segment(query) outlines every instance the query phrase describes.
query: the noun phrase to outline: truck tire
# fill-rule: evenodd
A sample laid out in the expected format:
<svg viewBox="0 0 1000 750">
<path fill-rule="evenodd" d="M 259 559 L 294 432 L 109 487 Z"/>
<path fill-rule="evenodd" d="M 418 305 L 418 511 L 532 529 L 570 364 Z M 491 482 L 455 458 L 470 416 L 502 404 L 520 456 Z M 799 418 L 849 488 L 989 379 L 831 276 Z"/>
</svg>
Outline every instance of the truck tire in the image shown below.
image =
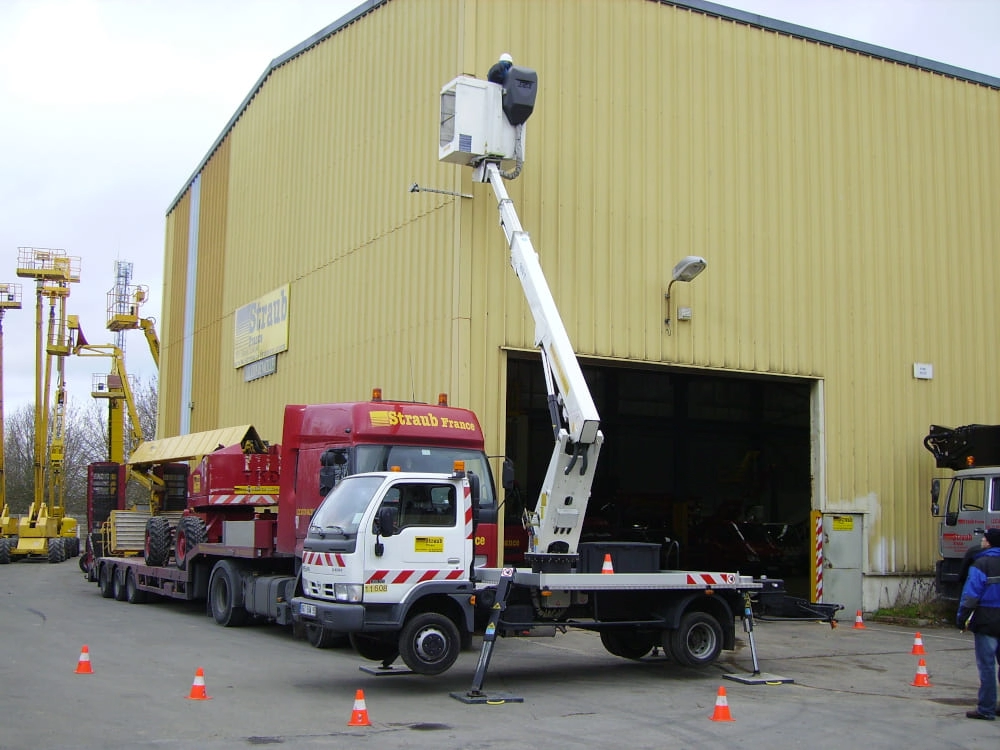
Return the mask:
<svg viewBox="0 0 1000 750">
<path fill-rule="evenodd" d="M 134 569 L 130 567 L 127 570 L 125 576 L 125 598 L 129 603 L 136 604 L 146 603 L 147 599 L 147 592 L 138 589 Z"/>
<path fill-rule="evenodd" d="M 395 642 L 374 636 L 357 633 L 350 633 L 349 639 L 350 644 L 361 657 L 367 660 L 381 662 L 386 665 L 391 664 L 399 655 L 399 647 Z"/>
<path fill-rule="evenodd" d="M 0 538 L 0 565 L 6 565 L 10 563 L 10 543 L 8 538 Z"/>
<path fill-rule="evenodd" d="M 48 539 L 48 563 L 55 564 L 65 561 L 66 557 L 66 550 L 63 538 L 57 537 Z"/>
<path fill-rule="evenodd" d="M 207 533 L 204 521 L 198 516 L 185 516 L 179 520 L 176 530 L 174 548 L 175 559 L 177 568 L 181 570 L 185 569 L 192 550 L 198 545 L 206 541 Z"/>
<path fill-rule="evenodd" d="M 416 673 L 424 675 L 436 675 L 447 671 L 455 662 L 461 651 L 461 637 L 458 628 L 450 618 L 437 612 L 425 612 L 416 615 L 407 621 L 399 635 L 399 651 L 405 664 Z"/>
<path fill-rule="evenodd" d="M 305 632 L 306 638 L 310 645 L 319 649 L 325 649 L 348 644 L 348 638 L 341 634 L 323 627 L 317 623 L 307 622 L 305 625 Z"/>
<path fill-rule="evenodd" d="M 216 622 L 225 627 L 239 627 L 246 623 L 249 617 L 248 612 L 242 604 L 242 577 L 237 566 L 228 560 L 221 560 L 214 567 L 210 578 L 208 594 L 211 612 Z"/>
<path fill-rule="evenodd" d="M 126 585 L 126 569 L 122 567 L 117 567 L 113 572 L 113 596 L 115 600 L 121 602 L 126 601 L 127 596 Z"/>
<path fill-rule="evenodd" d="M 169 522 L 167 518 L 160 516 L 155 516 L 148 519 L 145 530 L 145 561 L 148 566 L 162 566 L 167 563 L 170 555 L 171 538 Z"/>
<path fill-rule="evenodd" d="M 689 612 L 682 617 L 677 629 L 664 632 L 664 643 L 676 662 L 685 666 L 698 667 L 708 666 L 716 661 L 721 651 L 723 642 L 723 633 L 721 625 L 712 615 L 702 612 Z"/>
<path fill-rule="evenodd" d="M 620 630 L 600 631 L 600 637 L 602 644 L 610 654 L 623 658 L 637 660 L 646 656 L 657 643 L 657 638 L 653 634 L 642 632 L 627 632 Z"/>
<path fill-rule="evenodd" d="M 112 567 L 109 563 L 105 563 L 100 566 L 98 578 L 99 587 L 102 597 L 110 599 L 114 596 L 113 583 L 113 577 L 114 575 Z"/>
</svg>

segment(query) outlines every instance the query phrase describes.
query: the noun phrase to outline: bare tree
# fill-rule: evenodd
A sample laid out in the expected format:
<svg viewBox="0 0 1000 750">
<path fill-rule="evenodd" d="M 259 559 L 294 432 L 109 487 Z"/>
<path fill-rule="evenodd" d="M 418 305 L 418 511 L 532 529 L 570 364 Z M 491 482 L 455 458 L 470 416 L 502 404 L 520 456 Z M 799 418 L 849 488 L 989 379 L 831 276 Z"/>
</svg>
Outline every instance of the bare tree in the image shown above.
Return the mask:
<svg viewBox="0 0 1000 750">
<path fill-rule="evenodd" d="M 4 435 L 5 490 L 7 502 L 12 514 L 20 514 L 27 511 L 33 499 L 34 480 L 32 463 L 34 452 L 34 425 L 35 417 L 33 404 L 24 404 L 11 412 L 5 414 Z"/>
<path fill-rule="evenodd" d="M 65 512 L 82 523 L 86 512 L 87 472 L 90 463 L 109 460 L 108 425 L 108 402 L 101 399 L 88 400 L 82 407 L 70 399 L 64 416 L 65 434 L 63 477 Z M 34 497 L 34 477 L 33 468 L 35 421 L 34 405 L 26 404 L 6 416 L 4 434 L 6 494 L 11 514 L 23 514 L 28 511 Z M 157 380 L 152 377 L 145 381 L 140 381 L 133 389 L 135 405 L 146 439 L 151 439 L 155 431 L 157 408 Z M 130 482 L 129 497 L 142 496 L 146 491 L 139 486 L 137 494 Z M 130 445 L 126 449 L 129 453 L 134 446 Z"/>
</svg>

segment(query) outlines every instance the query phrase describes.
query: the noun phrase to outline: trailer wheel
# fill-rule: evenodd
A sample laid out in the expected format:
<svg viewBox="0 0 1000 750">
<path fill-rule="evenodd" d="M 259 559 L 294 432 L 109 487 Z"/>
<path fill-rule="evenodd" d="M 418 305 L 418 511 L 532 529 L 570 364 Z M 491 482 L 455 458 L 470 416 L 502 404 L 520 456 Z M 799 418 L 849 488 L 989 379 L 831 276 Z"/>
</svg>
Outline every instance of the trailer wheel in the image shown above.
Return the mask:
<svg viewBox="0 0 1000 750">
<path fill-rule="evenodd" d="M 8 538 L 0 538 L 0 565 L 6 565 L 10 563 L 10 544 Z"/>
<path fill-rule="evenodd" d="M 221 560 L 214 566 L 209 585 L 209 604 L 213 616 L 216 622 L 225 627 L 237 627 L 245 624 L 249 616 L 247 611 L 242 605 L 242 600 L 240 596 L 241 576 L 237 567 L 227 560 Z"/>
<path fill-rule="evenodd" d="M 48 562 L 51 564 L 57 564 L 66 560 L 66 549 L 63 538 L 57 537 L 48 539 Z"/>
<path fill-rule="evenodd" d="M 133 604 L 140 604 L 145 603 L 149 600 L 149 596 L 147 592 L 138 588 L 134 569 L 129 568 L 126 573 L 125 587 L 126 591 L 126 601 Z"/>
<path fill-rule="evenodd" d="M 109 563 L 105 563 L 100 566 L 98 579 L 100 591 L 103 598 L 112 598 L 114 594 L 113 583 L 113 571 L 112 567 Z"/>
<path fill-rule="evenodd" d="M 368 660 L 381 662 L 386 665 L 390 664 L 399 656 L 399 648 L 395 642 L 374 636 L 352 633 L 348 636 L 350 644 L 361 657 Z"/>
<path fill-rule="evenodd" d="M 196 516 L 185 516 L 179 520 L 176 530 L 174 551 L 177 569 L 185 570 L 192 549 L 207 540 L 207 533 L 204 520 Z"/>
<path fill-rule="evenodd" d="M 127 597 L 126 584 L 126 569 L 121 567 L 116 567 L 112 574 L 112 578 L 113 596 L 115 600 L 121 602 L 126 601 Z"/>
<path fill-rule="evenodd" d="M 169 558 L 171 538 L 170 528 L 168 519 L 162 516 L 154 516 L 147 520 L 145 531 L 145 561 L 148 566 L 162 566 L 166 564 Z"/>
<path fill-rule="evenodd" d="M 689 612 L 683 616 L 677 629 L 665 632 L 664 641 L 675 661 L 685 666 L 702 667 L 712 664 L 716 661 L 722 649 L 723 637 L 722 627 L 714 617 L 704 612 Z"/>
<path fill-rule="evenodd" d="M 623 658 L 637 660 L 646 656 L 656 644 L 656 636 L 643 632 L 637 633 L 633 632 L 627 633 L 623 631 L 601 631 L 600 636 L 602 644 L 610 654 Z"/>
<path fill-rule="evenodd" d="M 404 626 L 399 637 L 399 650 L 403 660 L 410 669 L 419 674 L 428 675 L 435 675 L 445 672 L 453 665 L 461 650 L 461 637 L 458 628 L 450 618 L 437 612 L 425 612 L 412 617 Z"/>
</svg>

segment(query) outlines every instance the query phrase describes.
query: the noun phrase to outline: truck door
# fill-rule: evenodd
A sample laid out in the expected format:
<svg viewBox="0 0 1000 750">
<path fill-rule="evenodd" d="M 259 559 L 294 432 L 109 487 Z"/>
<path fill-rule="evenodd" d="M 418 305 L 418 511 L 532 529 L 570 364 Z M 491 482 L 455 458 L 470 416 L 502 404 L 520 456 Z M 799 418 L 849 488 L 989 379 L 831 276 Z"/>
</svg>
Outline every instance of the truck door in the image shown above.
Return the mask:
<svg viewBox="0 0 1000 750">
<path fill-rule="evenodd" d="M 975 534 L 973 530 L 984 528 L 986 522 L 987 478 L 980 476 L 974 477 L 956 477 L 950 485 L 944 508 L 945 514 L 940 537 L 940 551 L 943 558 L 962 558 L 969 547 L 980 544 L 980 537 Z M 995 502 L 999 502 L 996 486 L 992 493 Z M 997 482 L 997 478 L 993 478 L 993 483 Z"/>
<path fill-rule="evenodd" d="M 464 513 L 460 513 L 461 504 L 453 484 L 415 483 L 399 483 L 390 489 L 381 505 L 396 508 L 396 529 L 392 537 L 381 537 L 382 555 L 378 556 L 374 540 L 366 554 L 365 600 L 371 602 L 400 602 L 416 584 L 432 580 L 454 580 L 463 576 L 467 561 Z"/>
</svg>

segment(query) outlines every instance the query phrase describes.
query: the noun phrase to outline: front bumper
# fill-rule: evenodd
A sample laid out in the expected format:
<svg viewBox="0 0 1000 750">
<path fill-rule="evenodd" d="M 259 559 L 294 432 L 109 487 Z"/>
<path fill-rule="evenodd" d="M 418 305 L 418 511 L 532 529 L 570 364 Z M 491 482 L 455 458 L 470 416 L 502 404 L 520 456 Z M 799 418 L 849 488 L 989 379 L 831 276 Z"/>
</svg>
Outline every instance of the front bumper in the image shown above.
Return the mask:
<svg viewBox="0 0 1000 750">
<path fill-rule="evenodd" d="M 291 604 L 294 618 L 302 622 L 319 624 L 326 629 L 342 633 L 361 632 L 365 627 L 365 607 L 361 604 L 355 604 L 331 602 L 303 597 L 293 597 Z"/>
</svg>

